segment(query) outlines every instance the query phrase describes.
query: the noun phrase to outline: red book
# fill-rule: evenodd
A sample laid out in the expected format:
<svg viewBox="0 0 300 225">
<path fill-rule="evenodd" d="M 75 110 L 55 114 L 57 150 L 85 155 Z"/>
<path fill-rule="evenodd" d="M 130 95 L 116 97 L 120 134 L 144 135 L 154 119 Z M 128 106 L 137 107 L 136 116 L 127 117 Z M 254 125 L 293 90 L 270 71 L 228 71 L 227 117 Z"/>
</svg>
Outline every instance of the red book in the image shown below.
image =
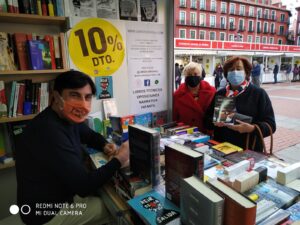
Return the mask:
<svg viewBox="0 0 300 225">
<path fill-rule="evenodd" d="M 44 38 L 44 40 L 48 42 L 49 43 L 49 47 L 51 59 L 51 63 L 52 69 L 56 69 L 55 57 L 54 42 L 53 36 L 49 35 L 45 35 Z"/>
<path fill-rule="evenodd" d="M 23 104 L 25 100 L 25 84 L 23 83 L 18 83 L 20 84 L 19 89 L 19 93 L 17 107 L 17 116 L 19 115 L 23 115 Z"/>
<path fill-rule="evenodd" d="M 15 44 L 17 52 L 19 67 L 20 70 L 29 70 L 29 66 L 27 54 L 27 35 L 24 33 L 16 33 L 14 34 Z"/>
</svg>

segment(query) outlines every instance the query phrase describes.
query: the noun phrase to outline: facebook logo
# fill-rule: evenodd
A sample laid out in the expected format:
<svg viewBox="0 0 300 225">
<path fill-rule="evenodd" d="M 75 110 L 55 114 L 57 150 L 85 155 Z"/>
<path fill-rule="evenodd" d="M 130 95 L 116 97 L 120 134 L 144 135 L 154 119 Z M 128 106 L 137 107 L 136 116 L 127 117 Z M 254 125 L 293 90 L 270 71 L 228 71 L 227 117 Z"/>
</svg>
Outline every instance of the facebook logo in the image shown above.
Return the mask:
<svg viewBox="0 0 300 225">
<path fill-rule="evenodd" d="M 150 86 L 150 79 L 145 79 L 144 82 L 144 86 Z"/>
</svg>

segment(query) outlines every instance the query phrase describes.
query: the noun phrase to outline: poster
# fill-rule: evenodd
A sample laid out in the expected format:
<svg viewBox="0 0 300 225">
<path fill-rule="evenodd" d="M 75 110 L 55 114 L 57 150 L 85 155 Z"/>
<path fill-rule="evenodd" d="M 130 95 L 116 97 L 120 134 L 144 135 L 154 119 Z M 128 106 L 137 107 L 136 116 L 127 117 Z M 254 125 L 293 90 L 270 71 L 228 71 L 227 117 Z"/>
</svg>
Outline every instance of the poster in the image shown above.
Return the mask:
<svg viewBox="0 0 300 225">
<path fill-rule="evenodd" d="M 144 24 L 128 23 L 127 26 L 127 45 L 128 79 L 129 91 L 130 113 L 140 113 L 160 111 L 167 109 L 167 78 L 166 69 L 165 46 L 164 41 L 165 35 L 164 26 L 160 24 L 150 24 L 146 26 Z"/>
<path fill-rule="evenodd" d="M 104 76 L 102 77 L 97 77 L 95 78 L 96 92 L 96 98 L 99 99 L 103 99 L 112 98 L 113 96 L 113 81 L 112 76 Z"/>
<path fill-rule="evenodd" d="M 141 17 L 141 21 L 153 22 L 157 22 L 158 21 L 157 16 L 157 0 L 140 0 L 140 5 Z"/>
<path fill-rule="evenodd" d="M 119 0 L 120 20 L 128 20 L 137 21 L 138 15 L 138 7 L 137 0 Z"/>
<path fill-rule="evenodd" d="M 117 6 L 118 1 L 116 0 L 96 0 L 96 5 L 97 17 L 101 18 L 118 19 L 118 4 Z"/>
<path fill-rule="evenodd" d="M 70 0 L 70 6 L 71 14 L 72 16 L 81 17 L 96 17 L 96 2 L 93 0 Z"/>
</svg>

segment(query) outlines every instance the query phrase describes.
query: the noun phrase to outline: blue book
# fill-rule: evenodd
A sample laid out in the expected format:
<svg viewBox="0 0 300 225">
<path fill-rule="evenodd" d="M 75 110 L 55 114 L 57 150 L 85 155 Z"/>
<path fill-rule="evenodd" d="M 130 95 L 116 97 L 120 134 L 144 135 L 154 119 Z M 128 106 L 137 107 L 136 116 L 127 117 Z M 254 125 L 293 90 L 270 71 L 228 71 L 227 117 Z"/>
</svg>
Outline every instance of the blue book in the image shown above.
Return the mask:
<svg viewBox="0 0 300 225">
<path fill-rule="evenodd" d="M 137 124 L 147 127 L 151 127 L 152 123 L 152 113 L 141 113 L 143 114 L 138 114 L 134 115 L 134 123 Z"/>
<path fill-rule="evenodd" d="M 43 58 L 42 53 L 44 45 L 42 41 L 38 40 L 29 40 L 28 43 L 28 47 L 29 59 L 30 69 L 35 70 L 43 70 L 44 68 Z"/>
<path fill-rule="evenodd" d="M 138 214 L 146 224 L 153 225 L 165 225 L 170 224 L 175 225 L 180 224 L 180 212 L 179 208 L 174 205 L 174 204 L 154 190 L 151 191 L 144 194 L 134 198 L 128 201 L 128 203 Z"/>
<path fill-rule="evenodd" d="M 285 210 L 287 211 L 291 214 L 289 219 L 292 221 L 300 221 L 300 202 L 298 202 L 294 204 L 287 209 Z"/>
</svg>

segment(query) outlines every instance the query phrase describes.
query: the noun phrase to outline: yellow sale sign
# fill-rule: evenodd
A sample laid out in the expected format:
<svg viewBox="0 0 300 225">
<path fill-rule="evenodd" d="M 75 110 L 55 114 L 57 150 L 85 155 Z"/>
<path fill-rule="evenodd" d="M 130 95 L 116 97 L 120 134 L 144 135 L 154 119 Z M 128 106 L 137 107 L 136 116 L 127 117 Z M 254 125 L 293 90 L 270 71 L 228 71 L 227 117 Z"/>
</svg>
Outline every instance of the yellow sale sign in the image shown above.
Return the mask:
<svg viewBox="0 0 300 225">
<path fill-rule="evenodd" d="M 116 27 L 109 22 L 105 20 L 98 18 L 90 18 L 82 21 L 78 23 L 71 29 L 68 44 L 69 52 L 72 60 L 75 65 L 83 72 L 89 75 L 94 76 L 105 76 L 110 75 L 117 71 L 122 64 L 124 59 L 125 51 L 125 47 L 122 36 Z"/>
</svg>

